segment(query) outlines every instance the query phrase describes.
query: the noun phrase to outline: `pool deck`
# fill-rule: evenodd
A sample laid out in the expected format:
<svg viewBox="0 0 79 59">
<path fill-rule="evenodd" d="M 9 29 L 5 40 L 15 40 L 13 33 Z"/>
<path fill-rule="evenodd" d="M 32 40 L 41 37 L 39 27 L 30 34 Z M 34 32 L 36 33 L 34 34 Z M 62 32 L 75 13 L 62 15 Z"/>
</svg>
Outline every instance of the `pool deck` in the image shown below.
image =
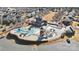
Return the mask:
<svg viewBox="0 0 79 59">
<path fill-rule="evenodd" d="M 29 30 L 27 28 L 29 28 L 31 26 L 21 27 L 20 29 L 22 30 L 22 31 L 20 31 L 19 33 L 17 32 L 18 29 L 15 30 L 15 29 L 10 31 L 11 34 L 16 35 L 19 39 L 28 40 L 28 41 L 39 41 L 38 37 L 40 32 L 40 28 L 36 28 L 36 27 L 30 28 L 34 30 L 31 31 L 35 32 L 34 35 L 27 36 L 29 34 L 25 35 L 22 37 L 20 35 L 22 33 L 22 31 L 24 31 L 23 33 L 25 33 L 25 30 Z M 62 33 L 66 32 L 64 30 L 65 30 L 65 28 L 58 28 L 57 26 L 54 25 L 49 25 L 49 24 L 46 26 L 47 27 L 47 30 L 46 31 L 49 31 L 50 29 L 55 30 L 56 33 L 55 33 L 55 36 L 54 36 L 54 33 L 52 37 L 45 38 L 43 39 L 42 40 L 40 39 L 40 41 L 51 41 L 57 39 L 61 37 Z M 33 28 L 35 28 L 35 29 L 33 29 Z M 38 29 L 37 31 L 36 29 Z M 28 33 L 30 33 L 29 31 Z M 35 33 L 37 33 L 36 35 Z M 32 31 L 35 30 L 35 31 Z M 27 31 L 26 32 L 27 33 Z M 53 29 L 52 28 L 53 28 Z M 48 30 L 49 29 L 49 30 Z"/>
</svg>

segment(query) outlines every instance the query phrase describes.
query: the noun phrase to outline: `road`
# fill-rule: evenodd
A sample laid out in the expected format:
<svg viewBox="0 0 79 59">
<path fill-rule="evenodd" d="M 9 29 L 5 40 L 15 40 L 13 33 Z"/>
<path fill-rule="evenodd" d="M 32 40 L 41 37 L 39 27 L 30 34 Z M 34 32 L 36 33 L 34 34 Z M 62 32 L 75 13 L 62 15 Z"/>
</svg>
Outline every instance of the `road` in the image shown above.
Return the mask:
<svg viewBox="0 0 79 59">
<path fill-rule="evenodd" d="M 16 43 L 14 39 L 9 40 L 5 38 L 1 38 L 3 39 L 0 39 L 0 51 L 78 51 L 79 49 L 79 42 L 74 42 L 76 41 L 71 40 L 71 44 L 69 44 L 64 41 L 53 44 L 52 43 L 50 44 L 42 44 L 38 46 L 34 45 L 30 45 L 29 43 L 29 45 L 25 44 L 20 44 Z"/>
</svg>

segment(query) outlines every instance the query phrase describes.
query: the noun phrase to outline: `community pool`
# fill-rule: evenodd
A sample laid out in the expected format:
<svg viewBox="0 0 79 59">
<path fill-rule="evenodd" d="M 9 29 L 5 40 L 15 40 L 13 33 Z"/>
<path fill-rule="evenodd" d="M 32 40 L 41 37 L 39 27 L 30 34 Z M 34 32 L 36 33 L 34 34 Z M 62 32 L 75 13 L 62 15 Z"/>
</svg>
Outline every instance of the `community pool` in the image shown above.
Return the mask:
<svg viewBox="0 0 79 59">
<path fill-rule="evenodd" d="M 25 29 L 26 28 L 20 28 L 16 29 L 16 32 L 19 33 L 26 34 L 26 36 L 32 35 L 36 34 L 39 30 L 39 28 L 33 27 L 31 29 L 31 26 L 29 30 L 29 28 Z"/>
<path fill-rule="evenodd" d="M 16 31 L 18 33 L 27 33 L 27 30 L 26 30 L 22 28 L 17 28 Z"/>
</svg>

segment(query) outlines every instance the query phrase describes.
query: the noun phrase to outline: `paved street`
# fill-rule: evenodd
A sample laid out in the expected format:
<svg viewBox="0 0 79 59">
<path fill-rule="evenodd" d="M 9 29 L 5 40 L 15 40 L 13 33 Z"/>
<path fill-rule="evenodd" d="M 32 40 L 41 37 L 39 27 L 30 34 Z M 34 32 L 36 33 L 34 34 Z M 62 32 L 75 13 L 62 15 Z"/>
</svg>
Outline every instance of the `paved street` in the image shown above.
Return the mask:
<svg viewBox="0 0 79 59">
<path fill-rule="evenodd" d="M 71 51 L 75 50 L 75 51 L 79 50 L 79 42 L 71 41 L 71 44 L 69 44 L 63 41 L 64 42 L 59 42 L 55 44 L 50 43 L 52 44 L 42 44 L 38 46 L 30 45 L 25 45 L 16 43 L 15 40 L 11 39 L 13 40 L 9 40 L 5 38 L 1 38 L 3 39 L 0 39 L 0 51 L 65 51 L 63 50 L 67 51 Z"/>
</svg>

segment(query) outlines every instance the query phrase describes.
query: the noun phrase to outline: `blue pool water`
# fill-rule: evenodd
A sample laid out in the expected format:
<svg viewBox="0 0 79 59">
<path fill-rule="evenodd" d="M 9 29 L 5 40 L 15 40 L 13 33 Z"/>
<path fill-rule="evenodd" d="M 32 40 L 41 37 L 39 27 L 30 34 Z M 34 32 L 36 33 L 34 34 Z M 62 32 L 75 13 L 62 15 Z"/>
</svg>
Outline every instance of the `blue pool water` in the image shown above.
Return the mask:
<svg viewBox="0 0 79 59">
<path fill-rule="evenodd" d="M 27 33 L 27 30 L 21 29 L 23 28 L 20 28 L 16 29 L 16 32 L 21 33 Z"/>
<path fill-rule="evenodd" d="M 32 28 L 29 30 L 27 35 L 31 35 L 35 34 L 36 31 L 38 31 L 38 29 L 33 27 L 34 28 Z"/>
<path fill-rule="evenodd" d="M 35 33 L 37 30 L 38 32 L 38 29 L 34 27 L 33 26 L 30 30 L 21 28 L 16 29 L 16 32 L 19 33 L 23 33 L 29 36 L 30 35 L 36 34 Z"/>
</svg>

